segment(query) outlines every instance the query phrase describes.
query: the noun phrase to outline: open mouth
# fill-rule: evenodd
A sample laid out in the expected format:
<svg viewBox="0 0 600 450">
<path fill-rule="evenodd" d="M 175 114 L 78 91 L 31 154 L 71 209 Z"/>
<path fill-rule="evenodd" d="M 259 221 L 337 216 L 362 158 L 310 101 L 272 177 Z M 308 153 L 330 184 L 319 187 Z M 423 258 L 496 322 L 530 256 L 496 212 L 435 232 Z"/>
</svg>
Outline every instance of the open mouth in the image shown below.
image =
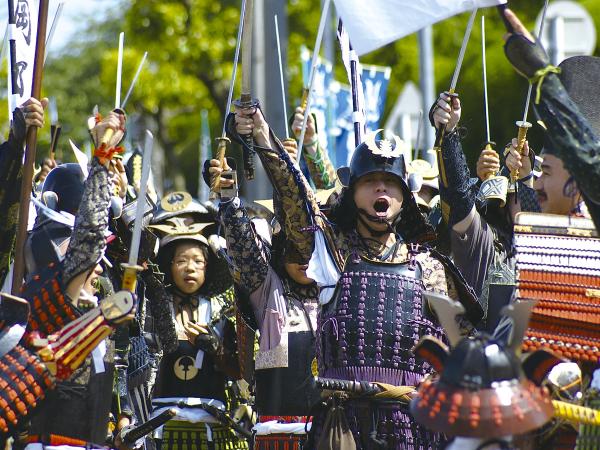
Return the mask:
<svg viewBox="0 0 600 450">
<path fill-rule="evenodd" d="M 390 205 L 387 199 L 383 198 L 378 198 L 373 205 L 373 209 L 375 210 L 377 216 L 380 217 L 386 217 L 387 215 L 387 210 L 389 209 Z"/>
</svg>

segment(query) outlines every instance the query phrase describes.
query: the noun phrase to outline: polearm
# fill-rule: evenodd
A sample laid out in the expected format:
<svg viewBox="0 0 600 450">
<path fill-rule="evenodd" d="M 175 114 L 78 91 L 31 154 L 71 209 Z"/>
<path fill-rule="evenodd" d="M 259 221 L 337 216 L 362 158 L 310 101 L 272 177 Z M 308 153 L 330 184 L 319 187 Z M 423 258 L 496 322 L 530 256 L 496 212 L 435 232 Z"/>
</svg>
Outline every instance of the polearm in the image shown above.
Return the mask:
<svg viewBox="0 0 600 450">
<path fill-rule="evenodd" d="M 35 159 L 36 155 L 37 133 L 37 127 L 31 126 L 27 129 L 25 157 L 21 187 L 21 195 L 19 207 L 19 220 L 16 238 L 14 268 L 11 291 L 15 296 L 19 291 L 23 281 L 25 269 L 24 264 L 24 246 L 27 235 L 27 229 Z M 45 45 L 49 0 L 40 0 L 38 14 L 38 21 L 32 87 L 32 97 L 39 100 L 41 96 L 41 91 L 43 72 L 43 66 L 45 51 Z M 14 9 L 11 13 L 14 15 Z"/>
<path fill-rule="evenodd" d="M 137 278 L 137 272 L 143 269 L 138 263 L 138 257 L 141 237 L 143 216 L 145 211 L 147 186 L 149 178 L 151 164 L 153 145 L 153 134 L 148 130 L 145 131 L 145 139 L 144 150 L 142 158 L 142 173 L 139 192 L 138 192 L 135 218 L 130 247 L 128 263 L 122 265 L 124 271 L 122 283 L 122 288 L 130 292 L 134 293 L 136 288 Z"/>
<path fill-rule="evenodd" d="M 516 122 L 518 129 L 517 142 L 517 146 L 516 150 L 522 155 L 524 146 L 529 128 L 533 125 L 527 121 L 528 112 L 529 108 L 533 85 L 529 82 L 528 91 L 526 97 L 524 111 L 522 120 Z M 509 188 L 509 192 L 518 192 L 518 187 L 517 181 L 519 178 L 519 170 L 518 168 L 511 172 L 511 182 Z M 544 8 L 542 14 L 540 25 L 537 36 L 539 40 L 542 35 L 549 0 L 545 0 Z M 515 195 L 515 203 L 519 198 Z"/>
<path fill-rule="evenodd" d="M 304 112 L 303 122 L 298 143 L 297 162 L 301 160 L 303 146 L 303 142 L 305 134 L 312 101 L 312 86 L 317 66 L 320 49 L 325 26 L 327 22 L 330 0 L 324 0 L 324 3 L 322 11 L 314 49 L 313 52 L 311 64 L 311 69 L 306 94 L 306 102 Z"/>
<path fill-rule="evenodd" d="M 246 8 L 243 23 L 243 29 L 241 46 L 242 48 L 242 90 L 240 98 L 234 102 L 235 107 L 241 109 L 253 109 L 258 108 L 258 101 L 252 98 L 251 89 L 252 57 L 253 10 L 253 0 L 246 0 Z M 244 173 L 247 180 L 254 180 L 254 141 L 252 133 L 245 135 L 240 135 L 244 141 L 243 152 Z"/>
<path fill-rule="evenodd" d="M 204 202 L 209 200 L 209 194 L 207 191 L 207 187 L 203 180 L 202 170 L 204 161 L 210 158 L 210 131 L 208 113 L 207 109 L 201 109 L 201 116 L 200 138 L 199 147 L 199 162 L 198 185 L 197 196 L 199 201 Z"/>
<path fill-rule="evenodd" d="M 238 63 L 244 25 L 246 6 L 246 0 L 242 0 L 236 45 L 234 56 L 234 60 L 226 107 L 223 123 L 222 133 L 220 137 L 217 138 L 218 143 L 216 159 L 219 159 L 220 167 L 224 167 L 226 147 L 230 141 L 226 135 L 226 127 L 227 119 L 230 113 L 237 71 L 237 67 Z M 211 182 L 211 191 L 210 198 L 212 199 L 216 198 L 219 188 L 219 181 L 217 177 Z"/>
<path fill-rule="evenodd" d="M 476 7 L 472 12 L 468 22 L 459 53 L 456 66 L 453 75 L 448 93 L 451 96 L 455 95 L 455 91 L 462 64 L 463 62 L 465 53 L 478 9 Z M 442 125 L 436 132 L 436 136 L 434 148 L 438 153 L 438 160 L 440 168 L 440 179 L 445 186 L 448 186 L 444 166 L 441 162 L 443 161 L 441 154 L 441 147 L 446 130 L 446 126 Z"/>
</svg>

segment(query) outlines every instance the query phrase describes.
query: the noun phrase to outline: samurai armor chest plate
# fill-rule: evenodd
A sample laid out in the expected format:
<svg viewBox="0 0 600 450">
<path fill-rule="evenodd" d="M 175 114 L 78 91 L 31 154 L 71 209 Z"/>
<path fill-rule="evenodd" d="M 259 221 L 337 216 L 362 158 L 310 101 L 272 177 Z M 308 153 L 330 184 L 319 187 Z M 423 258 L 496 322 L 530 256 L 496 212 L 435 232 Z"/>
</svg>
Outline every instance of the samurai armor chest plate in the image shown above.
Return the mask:
<svg viewBox="0 0 600 450">
<path fill-rule="evenodd" d="M 342 379 L 366 381 L 377 381 L 398 385 L 415 385 L 429 370 L 428 364 L 416 360 L 411 350 L 421 336 L 428 334 L 441 337 L 444 332 L 434 321 L 422 296 L 424 288 L 421 278 L 421 269 L 418 263 L 389 264 L 364 260 L 353 261 L 349 259 L 337 286 L 332 301 L 322 309 L 319 324 L 321 356 L 320 366 L 321 376 Z"/>
<path fill-rule="evenodd" d="M 537 300 L 524 341 L 524 350 L 532 351 L 541 348 L 549 349 L 569 359 L 597 363 L 600 359 L 600 250 L 600 240 L 591 220 L 561 216 L 531 213 L 522 213 L 517 216 L 515 228 L 515 241 L 517 264 L 517 298 L 524 300 Z"/>
<path fill-rule="evenodd" d="M 189 341 L 180 339 L 177 351 L 164 356 L 160 365 L 157 382 L 155 388 L 156 392 L 154 397 L 185 397 L 210 398 L 225 401 L 225 375 L 215 367 L 215 357 L 204 351 L 201 365 L 197 363 L 197 351 Z"/>
</svg>

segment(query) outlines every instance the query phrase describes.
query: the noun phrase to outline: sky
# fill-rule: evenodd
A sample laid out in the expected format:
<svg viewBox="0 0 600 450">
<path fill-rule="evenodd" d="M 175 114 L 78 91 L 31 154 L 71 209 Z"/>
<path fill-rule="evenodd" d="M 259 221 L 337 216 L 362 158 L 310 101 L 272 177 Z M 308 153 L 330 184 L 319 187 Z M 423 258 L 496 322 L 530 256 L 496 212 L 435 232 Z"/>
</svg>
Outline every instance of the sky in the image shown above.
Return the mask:
<svg viewBox="0 0 600 450">
<path fill-rule="evenodd" d="M 118 0 L 65 0 L 61 15 L 51 44 L 48 50 L 49 54 L 59 51 L 73 39 L 77 36 L 78 31 L 85 28 L 89 17 L 101 17 L 111 10 L 118 2 Z M 48 19 L 48 33 L 56 13 L 58 5 L 62 1 L 56 0 L 50 0 Z M 0 8 L 0 22 L 2 25 L 2 37 L 8 22 L 8 2 L 6 2 L 4 7 Z"/>
</svg>

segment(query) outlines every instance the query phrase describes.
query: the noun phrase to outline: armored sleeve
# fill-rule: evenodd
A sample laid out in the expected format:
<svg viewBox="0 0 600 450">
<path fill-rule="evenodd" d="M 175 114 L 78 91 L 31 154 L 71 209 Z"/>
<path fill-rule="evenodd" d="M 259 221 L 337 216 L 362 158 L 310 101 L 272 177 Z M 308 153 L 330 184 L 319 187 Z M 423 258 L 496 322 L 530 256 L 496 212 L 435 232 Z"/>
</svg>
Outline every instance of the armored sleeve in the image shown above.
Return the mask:
<svg viewBox="0 0 600 450">
<path fill-rule="evenodd" d="M 76 216 L 74 228 L 65 258 L 63 272 L 63 280 L 66 286 L 76 276 L 92 269 L 101 257 L 106 246 L 105 233 L 108 226 L 110 197 L 110 186 L 107 168 L 100 164 L 97 158 L 93 158 L 91 169 L 85 184 L 81 202 Z"/>
<path fill-rule="evenodd" d="M 300 255 L 308 261 L 312 254 L 314 242 L 314 225 L 324 228 L 324 224 L 319 215 L 319 208 L 312 190 L 304 176 L 294 165 L 278 140 L 274 138 L 276 145 L 275 149 L 267 149 L 255 147 L 276 193 L 281 200 L 284 217 L 279 218 L 284 227 L 287 238 L 293 241 Z"/>
<path fill-rule="evenodd" d="M 335 170 L 329 158 L 327 150 L 323 148 L 317 140 L 316 147 L 316 151 L 314 155 L 310 154 L 307 150 L 303 153 L 310 175 L 317 189 L 330 189 L 334 187 L 337 179 Z"/>
<path fill-rule="evenodd" d="M 440 168 L 440 196 L 442 204 L 442 211 L 445 219 L 450 227 L 464 219 L 471 211 L 475 203 L 475 193 L 470 178 L 470 174 L 460 140 L 459 133 L 455 130 L 445 136 L 442 145 L 441 157 L 439 162 Z"/>
<path fill-rule="evenodd" d="M 232 261 L 230 268 L 234 280 L 249 293 L 255 292 L 264 282 L 269 269 L 269 258 L 268 253 L 261 239 L 256 233 L 248 215 L 239 198 L 235 198 L 228 202 L 221 204 L 220 216 L 224 229 L 225 238 L 227 242 L 227 252 Z"/>
<path fill-rule="evenodd" d="M 600 140 L 565 90 L 557 75 L 549 74 L 542 84 L 542 93 L 539 104 L 534 105 L 536 112 L 547 127 L 548 137 L 553 146 L 553 151 L 560 157 L 565 167 L 575 179 L 593 217 L 596 227 L 600 226 L 600 209 L 598 205 L 600 201 Z"/>
<path fill-rule="evenodd" d="M 159 345 L 162 350 L 165 354 L 171 353 L 177 349 L 178 344 L 178 340 L 170 307 L 172 300 L 171 296 L 167 291 L 163 283 L 157 277 L 154 273 L 149 271 L 141 273 L 147 288 L 146 291 L 149 302 L 149 310 L 152 320 L 154 331 L 158 337 Z"/>
<path fill-rule="evenodd" d="M 17 221 L 21 188 L 23 150 L 26 128 L 23 114 L 18 107 L 14 113 L 9 139 L 0 146 L 0 217 L 4 218 L 0 223 L 0 283 L 4 278 L 10 265 L 10 257 L 16 234 Z"/>
</svg>

